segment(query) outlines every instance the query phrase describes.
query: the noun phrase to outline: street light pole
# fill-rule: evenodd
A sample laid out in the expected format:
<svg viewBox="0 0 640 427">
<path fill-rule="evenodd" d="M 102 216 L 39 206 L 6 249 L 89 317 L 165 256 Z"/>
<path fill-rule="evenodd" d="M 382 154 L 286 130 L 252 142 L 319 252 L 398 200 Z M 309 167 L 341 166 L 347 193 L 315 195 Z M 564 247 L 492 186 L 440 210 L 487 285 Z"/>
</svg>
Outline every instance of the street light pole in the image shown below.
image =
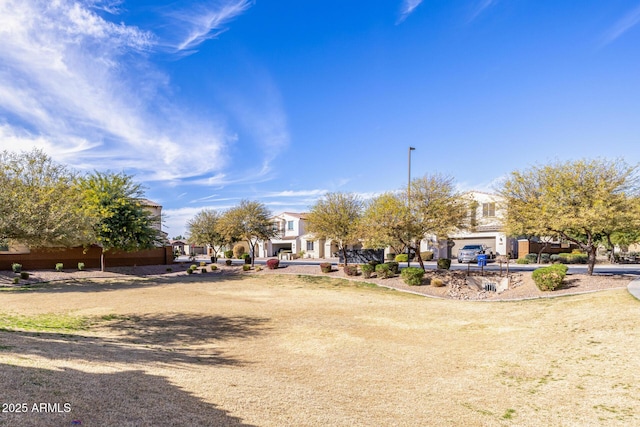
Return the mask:
<svg viewBox="0 0 640 427">
<path fill-rule="evenodd" d="M 410 265 L 410 252 L 411 248 L 410 244 L 411 240 L 410 235 L 410 227 L 409 222 L 410 218 L 411 204 L 410 192 L 411 186 L 411 152 L 416 149 L 410 146 L 408 149 L 408 176 L 407 199 L 407 204 L 408 208 L 407 217 L 408 215 L 407 222 L 407 256 L 408 254 L 407 267 L 411 266 Z"/>
</svg>

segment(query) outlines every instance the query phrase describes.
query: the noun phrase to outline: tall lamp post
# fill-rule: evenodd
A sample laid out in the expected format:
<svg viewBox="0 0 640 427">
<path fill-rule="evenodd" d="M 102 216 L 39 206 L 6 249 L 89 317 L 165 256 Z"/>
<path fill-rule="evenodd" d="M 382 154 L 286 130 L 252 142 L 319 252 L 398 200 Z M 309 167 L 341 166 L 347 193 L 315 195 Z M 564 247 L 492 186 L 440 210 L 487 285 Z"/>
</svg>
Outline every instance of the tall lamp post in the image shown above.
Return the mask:
<svg viewBox="0 0 640 427">
<path fill-rule="evenodd" d="M 411 215 L 410 216 L 411 206 L 410 192 L 411 186 L 411 152 L 416 149 L 413 147 L 408 147 L 408 176 L 407 199 L 407 204 L 408 208 L 407 217 L 408 215 L 407 222 L 407 256 L 408 254 L 407 267 L 411 266 L 410 265 L 410 252 L 411 248 L 410 241 L 411 243 L 410 232 L 410 226 L 409 222 Z"/>
</svg>

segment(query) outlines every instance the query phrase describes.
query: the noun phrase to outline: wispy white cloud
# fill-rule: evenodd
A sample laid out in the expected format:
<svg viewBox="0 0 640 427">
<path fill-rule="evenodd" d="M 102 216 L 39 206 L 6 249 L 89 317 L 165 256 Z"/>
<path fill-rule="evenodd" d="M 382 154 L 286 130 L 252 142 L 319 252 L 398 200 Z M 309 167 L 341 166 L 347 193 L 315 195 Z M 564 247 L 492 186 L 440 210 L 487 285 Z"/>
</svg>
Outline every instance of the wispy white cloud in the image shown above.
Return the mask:
<svg viewBox="0 0 640 427">
<path fill-rule="evenodd" d="M 291 190 L 276 192 L 266 193 L 261 197 L 269 198 L 276 197 L 274 198 L 296 197 L 320 196 L 328 192 L 328 190 L 322 189 L 315 189 L 313 190 L 305 190 L 291 191 Z"/>
<path fill-rule="evenodd" d="M 209 39 L 215 38 L 220 34 L 226 30 L 225 26 L 232 20 L 245 12 L 254 4 L 254 0 L 228 0 L 223 2 L 202 4 L 192 7 L 179 10 L 174 10 L 167 13 L 172 19 L 179 21 L 187 25 L 181 25 L 174 28 L 178 33 L 168 47 L 173 49 L 178 53 L 189 54 L 194 52 L 198 45 Z"/>
<path fill-rule="evenodd" d="M 110 22 L 94 11 L 100 4 L 105 11 L 116 11 L 116 2 L 58 0 L 54 2 L 31 0 L 5 0 L 0 3 L 0 94 L 0 149 L 13 150 L 40 147 L 58 160 L 63 160 L 75 167 L 94 169 L 134 170 L 140 180 L 167 180 L 207 175 L 224 167 L 226 160 L 223 148 L 232 138 L 220 124 L 187 113 L 179 106 L 172 104 L 163 94 L 170 78 L 152 67 L 147 59 L 157 42 L 155 35 L 136 27 Z M 187 162 L 181 161 L 186 146 L 193 151 L 208 152 L 206 157 L 195 156 Z"/>
<path fill-rule="evenodd" d="M 413 13 L 416 8 L 424 1 L 422 0 L 403 0 L 399 18 L 396 22 L 396 25 L 402 23 L 409 15 Z"/>
<path fill-rule="evenodd" d="M 612 26 L 604 35 L 602 38 L 601 45 L 602 46 L 606 45 L 614 41 L 630 30 L 637 25 L 640 21 L 640 6 L 639 6 L 629 12 Z"/>
<path fill-rule="evenodd" d="M 475 20 L 478 16 L 491 7 L 496 5 L 499 1 L 500 0 L 480 0 L 475 6 L 468 20 L 468 22 Z"/>
</svg>

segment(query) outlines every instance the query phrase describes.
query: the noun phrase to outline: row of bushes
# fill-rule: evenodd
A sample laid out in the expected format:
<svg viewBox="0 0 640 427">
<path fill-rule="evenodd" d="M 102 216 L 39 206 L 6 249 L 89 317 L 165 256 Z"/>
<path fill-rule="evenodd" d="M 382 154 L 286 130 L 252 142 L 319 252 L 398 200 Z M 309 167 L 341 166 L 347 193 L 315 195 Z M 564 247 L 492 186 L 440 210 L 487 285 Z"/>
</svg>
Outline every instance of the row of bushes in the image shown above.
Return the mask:
<svg viewBox="0 0 640 427">
<path fill-rule="evenodd" d="M 542 291 L 553 291 L 561 285 L 566 275 L 568 268 L 565 264 L 554 264 L 549 266 L 536 269 L 532 272 L 532 277 L 537 287 Z"/>
<path fill-rule="evenodd" d="M 387 257 L 389 260 L 393 260 L 396 262 L 408 262 L 408 254 L 404 253 L 400 254 L 396 255 L 392 254 L 388 254 Z M 423 251 L 425 252 L 420 252 L 420 256 L 423 261 L 429 261 L 433 260 L 434 255 L 432 251 Z"/>
<path fill-rule="evenodd" d="M 422 268 L 414 267 L 410 267 L 404 268 L 400 273 L 399 262 L 390 262 L 378 264 L 379 263 L 373 263 L 354 265 L 347 265 L 344 267 L 344 271 L 347 276 L 356 276 L 360 268 L 365 279 L 370 278 L 375 271 L 376 277 L 384 279 L 393 277 L 400 274 L 404 282 L 409 285 L 414 286 L 422 284 L 423 278 L 425 273 Z M 330 263 L 321 263 L 320 268 L 323 273 L 329 273 L 332 271 L 332 267 Z"/>
<path fill-rule="evenodd" d="M 570 253 L 551 254 L 545 253 L 540 254 L 540 263 L 546 264 L 550 263 L 573 264 L 588 264 L 588 255 L 581 252 L 575 252 Z M 538 258 L 538 254 L 530 253 L 521 258 L 516 261 L 519 264 L 532 264 L 537 263 Z"/>
<path fill-rule="evenodd" d="M 12 271 L 15 273 L 22 273 L 22 265 L 18 263 L 13 263 L 12 266 Z M 55 268 L 55 270 L 60 272 L 64 270 L 64 264 L 62 263 L 56 263 Z M 85 269 L 85 264 L 82 262 L 78 262 L 77 266 L 78 270 L 82 270 L 81 271 Z"/>
</svg>

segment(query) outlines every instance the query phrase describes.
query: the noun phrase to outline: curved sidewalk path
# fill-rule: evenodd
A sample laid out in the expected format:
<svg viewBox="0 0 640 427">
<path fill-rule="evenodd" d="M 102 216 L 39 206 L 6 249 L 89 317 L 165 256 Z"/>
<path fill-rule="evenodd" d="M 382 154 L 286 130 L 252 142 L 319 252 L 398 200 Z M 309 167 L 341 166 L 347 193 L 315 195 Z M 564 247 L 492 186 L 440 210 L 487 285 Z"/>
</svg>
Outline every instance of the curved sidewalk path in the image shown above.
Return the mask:
<svg viewBox="0 0 640 427">
<path fill-rule="evenodd" d="M 632 280 L 627 287 L 628 290 L 631 295 L 633 295 L 636 299 L 640 300 L 640 278 Z"/>
</svg>

